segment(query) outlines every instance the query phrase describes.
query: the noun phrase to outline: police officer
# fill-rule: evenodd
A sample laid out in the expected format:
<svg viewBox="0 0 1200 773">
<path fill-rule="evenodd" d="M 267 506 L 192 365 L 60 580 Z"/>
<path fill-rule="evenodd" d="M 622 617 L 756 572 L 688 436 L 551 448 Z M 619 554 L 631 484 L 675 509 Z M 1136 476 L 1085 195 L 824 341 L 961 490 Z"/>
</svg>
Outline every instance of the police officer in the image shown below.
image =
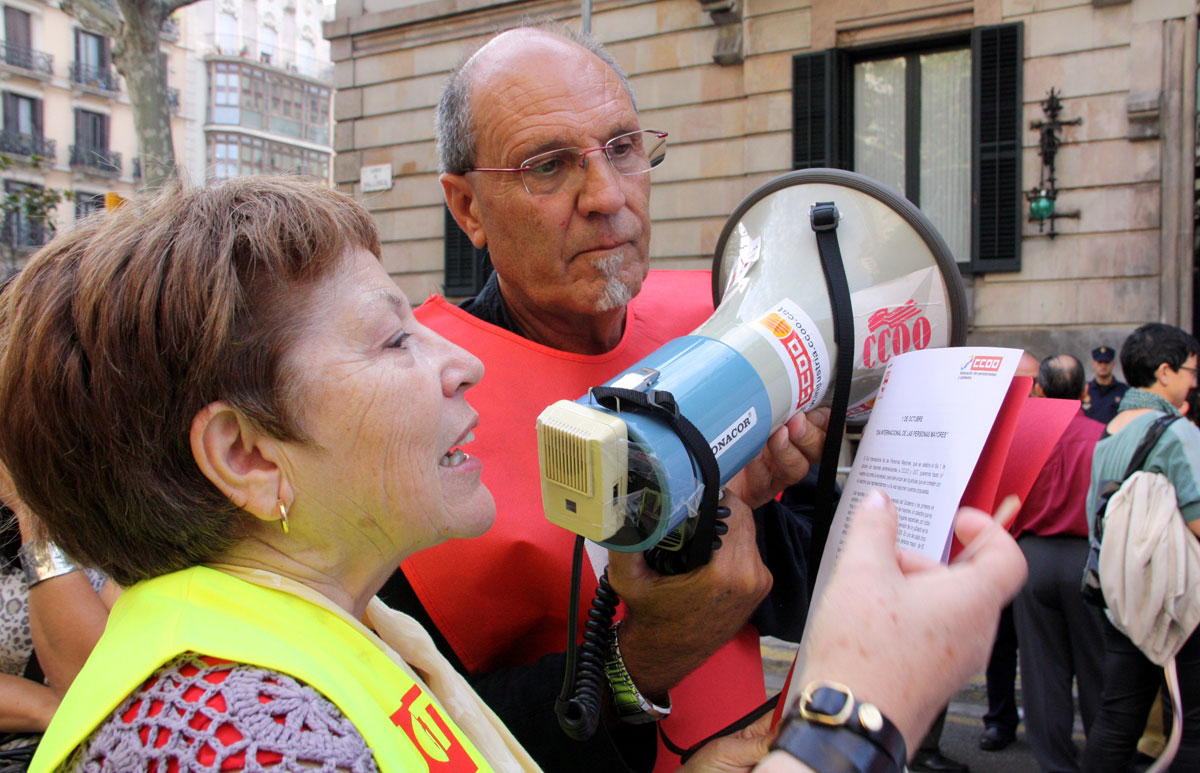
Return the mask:
<svg viewBox="0 0 1200 773">
<path fill-rule="evenodd" d="M 1092 350 L 1092 366 L 1096 377 L 1088 383 L 1084 407 L 1085 416 L 1106 424 L 1116 416 L 1123 396 L 1128 388 L 1126 384 L 1116 380 L 1113 374 L 1115 350 L 1107 346 L 1100 346 Z"/>
</svg>

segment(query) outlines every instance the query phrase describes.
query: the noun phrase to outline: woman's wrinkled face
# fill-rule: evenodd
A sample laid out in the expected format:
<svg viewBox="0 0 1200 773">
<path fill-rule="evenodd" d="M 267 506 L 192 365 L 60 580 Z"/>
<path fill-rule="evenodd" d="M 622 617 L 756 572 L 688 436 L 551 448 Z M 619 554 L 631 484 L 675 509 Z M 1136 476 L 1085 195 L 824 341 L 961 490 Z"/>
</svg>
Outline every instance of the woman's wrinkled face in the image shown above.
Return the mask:
<svg viewBox="0 0 1200 773">
<path fill-rule="evenodd" d="M 341 544 L 362 546 L 362 536 L 385 557 L 408 554 L 450 538 L 478 536 L 489 527 L 495 514 L 492 496 L 480 481 L 481 462 L 465 453 L 478 417 L 463 395 L 482 375 L 482 362 L 417 322 L 408 303 L 376 258 L 362 248 L 351 248 L 335 271 L 308 294 L 307 323 L 286 357 L 296 385 L 294 408 L 299 424 L 311 442 L 295 444 L 288 454 L 289 473 L 296 492 L 292 519 L 310 519 L 304 525 Z"/>
</svg>

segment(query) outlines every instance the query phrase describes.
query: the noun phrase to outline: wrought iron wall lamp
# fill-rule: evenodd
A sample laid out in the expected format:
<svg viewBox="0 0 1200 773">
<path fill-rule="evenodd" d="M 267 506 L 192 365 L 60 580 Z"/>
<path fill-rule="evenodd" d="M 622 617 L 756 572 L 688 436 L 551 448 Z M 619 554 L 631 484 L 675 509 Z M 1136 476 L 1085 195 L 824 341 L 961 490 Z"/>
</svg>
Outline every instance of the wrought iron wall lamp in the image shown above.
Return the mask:
<svg viewBox="0 0 1200 773">
<path fill-rule="evenodd" d="M 1056 185 L 1055 158 L 1062 141 L 1060 134 L 1063 127 L 1083 124 L 1082 117 L 1062 121 L 1059 116 L 1063 106 L 1056 91 L 1052 87 L 1047 98 L 1041 104 L 1046 120 L 1031 121 L 1030 128 L 1040 133 L 1039 152 L 1041 159 L 1041 172 L 1038 186 L 1024 193 L 1030 209 L 1029 222 L 1038 222 L 1040 233 L 1045 231 L 1045 225 L 1049 222 L 1049 237 L 1053 239 L 1056 235 L 1054 221 L 1059 218 L 1079 219 L 1080 210 L 1056 211 L 1056 200 L 1058 192 Z"/>
</svg>

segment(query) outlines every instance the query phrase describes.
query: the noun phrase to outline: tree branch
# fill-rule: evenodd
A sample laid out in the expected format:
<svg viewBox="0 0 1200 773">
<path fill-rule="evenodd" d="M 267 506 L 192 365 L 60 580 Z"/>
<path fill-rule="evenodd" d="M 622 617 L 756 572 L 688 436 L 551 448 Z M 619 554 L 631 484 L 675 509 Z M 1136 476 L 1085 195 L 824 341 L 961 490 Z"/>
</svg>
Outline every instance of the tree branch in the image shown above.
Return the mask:
<svg viewBox="0 0 1200 773">
<path fill-rule="evenodd" d="M 163 19 L 167 18 L 177 10 L 192 3 L 196 2 L 196 0 L 160 0 L 157 4 L 162 8 Z"/>
<path fill-rule="evenodd" d="M 105 0 L 61 0 L 60 9 L 81 21 L 84 25 L 92 28 L 110 37 L 119 37 L 122 31 L 123 20 L 117 8 Z"/>
</svg>

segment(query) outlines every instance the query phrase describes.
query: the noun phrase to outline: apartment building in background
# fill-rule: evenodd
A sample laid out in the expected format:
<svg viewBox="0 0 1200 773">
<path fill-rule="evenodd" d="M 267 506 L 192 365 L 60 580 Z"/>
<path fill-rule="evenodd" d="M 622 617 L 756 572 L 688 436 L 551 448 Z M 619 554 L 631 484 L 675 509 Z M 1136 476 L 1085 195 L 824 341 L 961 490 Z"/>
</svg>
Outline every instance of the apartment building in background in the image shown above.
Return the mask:
<svg viewBox="0 0 1200 773">
<path fill-rule="evenodd" d="M 322 25 L 334 7 L 319 0 L 203 0 L 183 8 L 188 27 L 189 81 L 200 86 L 186 95 L 187 109 L 202 117 L 202 131 L 192 136 L 180 161 L 194 181 L 210 182 L 244 174 L 294 173 L 329 181 L 332 155 L 332 67 L 329 57 L 329 43 L 322 37 Z"/>
<path fill-rule="evenodd" d="M 74 219 L 103 206 L 104 193 L 132 194 L 141 180 L 132 110 L 128 94 L 111 61 L 112 41 L 57 8 L 57 4 L 30 0 L 4 0 L 0 54 L 0 152 L 12 163 L 0 173 L 5 192 L 31 186 L 74 192 L 75 202 L 65 201 L 58 207 L 54 221 L 59 228 L 68 226 Z M 167 76 L 172 113 L 172 127 L 178 148 L 188 122 L 179 111 L 182 78 L 186 68 L 186 50 L 181 44 L 181 25 L 174 17 L 162 26 L 159 51 Z M 42 244 L 47 234 L 41 226 L 17 213 L 2 225 L 6 245 L 14 242 L 23 251 Z"/>
<path fill-rule="evenodd" d="M 922 208 L 946 238 L 968 289 L 969 342 L 1027 348 L 1039 356 L 1068 350 L 1084 358 L 1098 344 L 1117 346 L 1138 323 L 1161 320 L 1197 331 L 1195 192 L 1196 179 L 1197 5 L 1189 0 L 595 0 L 590 28 L 629 73 L 644 127 L 670 132 L 668 158 L 652 175 L 652 264 L 658 268 L 708 268 L 721 228 L 742 199 L 766 181 L 794 169 L 827 166 L 855 170 L 886 182 Z M 334 183 L 364 201 L 380 225 L 385 265 L 415 303 L 438 291 L 452 296 L 473 295 L 487 266 L 445 214 L 433 143 L 433 109 L 450 69 L 494 30 L 542 15 L 579 27 L 581 2 L 556 0 L 338 0 L 335 20 L 327 26 L 337 87 Z M 1055 212 L 1079 216 L 1035 223 L 1025 194 L 1043 183 L 1041 135 L 1030 123 L 1048 120 L 1043 107 L 1053 88 L 1061 103 Z M 368 175 L 388 164 L 396 179 L 387 189 Z"/>
</svg>

